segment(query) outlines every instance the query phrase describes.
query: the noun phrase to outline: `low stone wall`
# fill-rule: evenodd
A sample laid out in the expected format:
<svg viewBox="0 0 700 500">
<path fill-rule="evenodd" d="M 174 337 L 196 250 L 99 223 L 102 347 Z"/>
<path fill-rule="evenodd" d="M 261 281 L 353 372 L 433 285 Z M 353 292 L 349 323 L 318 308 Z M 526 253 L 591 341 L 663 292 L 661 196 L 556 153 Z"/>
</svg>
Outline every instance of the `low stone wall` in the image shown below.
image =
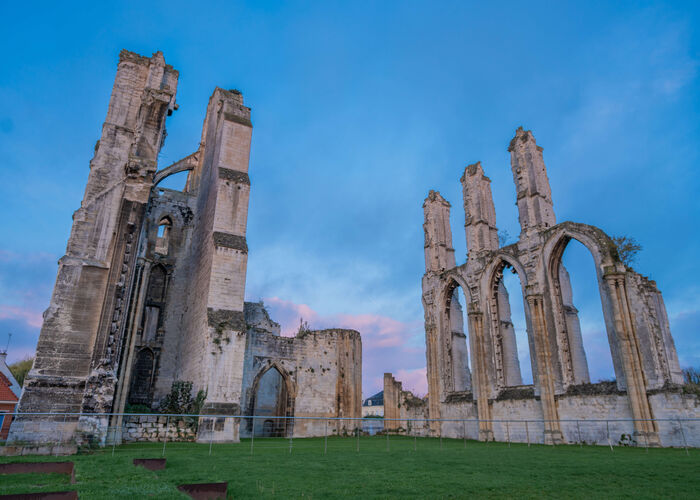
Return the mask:
<svg viewBox="0 0 700 500">
<path fill-rule="evenodd" d="M 564 442 L 571 444 L 581 443 L 603 445 L 645 445 L 644 438 L 636 438 L 627 394 L 614 392 L 598 394 L 565 394 L 557 396 L 557 405 Z M 663 447 L 700 447 L 700 401 L 696 396 L 667 391 L 648 395 L 653 413 L 657 419 L 658 436 Z M 543 417 L 540 399 L 533 396 L 512 398 L 506 396 L 490 401 L 494 439 L 500 441 L 542 443 L 544 439 Z M 467 400 L 455 401 L 441 403 L 441 417 L 446 420 L 453 419 L 469 419 L 466 423 L 455 421 L 442 422 L 442 432 L 444 437 L 459 438 L 478 439 L 478 432 L 476 403 Z M 693 421 L 683 419 L 699 419 Z"/>
<path fill-rule="evenodd" d="M 195 441 L 197 433 L 196 426 L 196 422 L 191 419 L 179 417 L 170 417 L 159 415 L 137 415 L 133 416 L 125 416 L 123 420 L 122 431 L 122 442 L 146 442 L 150 441 L 154 442 L 166 440 L 170 441 Z"/>
</svg>

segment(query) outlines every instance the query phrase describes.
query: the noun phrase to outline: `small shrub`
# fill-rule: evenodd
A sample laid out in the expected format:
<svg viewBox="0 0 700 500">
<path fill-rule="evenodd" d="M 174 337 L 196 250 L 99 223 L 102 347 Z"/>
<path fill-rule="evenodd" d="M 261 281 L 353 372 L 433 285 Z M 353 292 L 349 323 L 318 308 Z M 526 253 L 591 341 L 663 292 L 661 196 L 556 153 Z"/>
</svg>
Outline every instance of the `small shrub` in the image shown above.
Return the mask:
<svg viewBox="0 0 700 500">
<path fill-rule="evenodd" d="M 684 380 L 684 384 L 681 391 L 685 394 L 693 394 L 700 397 L 700 369 L 691 367 L 682 369 Z"/>
<path fill-rule="evenodd" d="M 194 398 L 192 395 L 192 382 L 188 381 L 174 381 L 171 387 L 171 391 L 161 402 L 159 409 L 160 413 L 175 414 L 199 414 L 207 395 L 205 391 L 200 390 Z"/>
<path fill-rule="evenodd" d="M 27 374 L 31 369 L 34 361 L 34 357 L 28 357 L 20 361 L 10 364 L 8 367 L 21 387 Z"/>
<path fill-rule="evenodd" d="M 615 246 L 621 261 L 625 266 L 630 267 L 638 252 L 644 248 L 632 237 L 626 236 L 615 236 L 611 238 Z"/>
</svg>

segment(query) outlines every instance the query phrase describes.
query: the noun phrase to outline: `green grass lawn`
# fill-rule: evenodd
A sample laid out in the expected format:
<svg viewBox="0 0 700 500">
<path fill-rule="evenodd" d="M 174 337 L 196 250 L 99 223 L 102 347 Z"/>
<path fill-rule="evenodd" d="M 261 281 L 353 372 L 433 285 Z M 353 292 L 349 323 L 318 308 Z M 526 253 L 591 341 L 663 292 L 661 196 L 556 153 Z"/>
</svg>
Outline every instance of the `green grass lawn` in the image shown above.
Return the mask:
<svg viewBox="0 0 700 500">
<path fill-rule="evenodd" d="M 163 445 L 156 443 L 126 445 L 70 457 L 2 457 L 2 462 L 25 460 L 71 460 L 75 462 L 77 484 L 70 486 L 68 478 L 60 475 L 30 475 L 0 476 L 0 494 L 77 489 L 81 498 L 188 498 L 175 489 L 181 483 L 228 481 L 229 497 L 333 498 L 338 497 L 374 498 L 413 497 L 442 498 L 468 497 L 513 498 L 700 498 L 700 450 L 666 449 L 615 448 L 586 446 L 551 446 L 469 442 L 460 440 L 418 439 L 390 436 L 388 447 L 386 437 L 361 437 L 359 444 L 355 438 L 329 438 L 325 455 L 323 439 L 294 439 L 290 454 L 289 439 L 255 439 L 252 455 L 250 439 L 239 444 L 213 445 L 211 455 L 208 444 L 168 443 L 165 450 L 168 465 L 164 471 L 153 472 L 132 465 L 131 460 L 138 457 L 161 457 Z"/>
</svg>

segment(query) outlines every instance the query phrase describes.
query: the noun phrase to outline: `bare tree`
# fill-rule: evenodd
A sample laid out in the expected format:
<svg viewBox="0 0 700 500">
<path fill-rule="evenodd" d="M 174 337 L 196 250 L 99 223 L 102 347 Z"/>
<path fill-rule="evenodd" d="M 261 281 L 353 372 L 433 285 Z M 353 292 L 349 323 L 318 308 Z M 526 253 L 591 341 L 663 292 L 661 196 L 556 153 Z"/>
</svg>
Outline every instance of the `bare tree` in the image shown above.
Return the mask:
<svg viewBox="0 0 700 500">
<path fill-rule="evenodd" d="M 642 246 L 633 238 L 628 236 L 613 236 L 612 240 L 616 247 L 620 259 L 626 266 L 630 267 L 638 252 L 642 250 Z"/>
</svg>

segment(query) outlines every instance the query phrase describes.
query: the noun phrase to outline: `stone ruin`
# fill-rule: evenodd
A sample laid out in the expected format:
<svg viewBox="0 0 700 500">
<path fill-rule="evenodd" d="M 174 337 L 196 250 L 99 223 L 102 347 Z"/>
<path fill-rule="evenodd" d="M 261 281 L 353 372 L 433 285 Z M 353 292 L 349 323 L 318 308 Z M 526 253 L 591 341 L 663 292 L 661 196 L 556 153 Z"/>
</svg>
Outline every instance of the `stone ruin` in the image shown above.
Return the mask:
<svg viewBox="0 0 700 500">
<path fill-rule="evenodd" d="M 106 427 L 123 428 L 121 414 L 129 404 L 155 408 L 170 391 L 174 381 L 187 381 L 207 394 L 201 412 L 212 417 L 200 419 L 199 431 L 207 431 L 206 440 L 234 442 L 253 431 L 252 422 L 223 416 L 269 415 L 257 424 L 265 435 L 306 436 L 325 432 L 322 421 L 300 420 L 290 423 L 279 417 L 361 417 L 361 338 L 354 330 L 301 331 L 295 338 L 280 337 L 280 326 L 271 319 L 262 304 L 244 302 L 247 258 L 246 228 L 250 185 L 248 170 L 252 125 L 240 91 L 216 88 L 209 101 L 199 147 L 192 154 L 160 170 L 157 158 L 166 136 L 165 121 L 178 108 L 175 99 L 179 73 L 157 52 L 150 58 L 122 50 L 101 139 L 97 142 L 81 207 L 75 213 L 65 256 L 61 257 L 53 295 L 44 316 L 33 368 L 27 377 L 17 412 L 71 412 L 81 416 L 19 415 L 12 423 L 8 444 L 87 440 L 105 443 Z M 188 172 L 183 191 L 160 188 L 158 183 L 179 172 Z"/>
<path fill-rule="evenodd" d="M 425 271 L 422 282 L 429 398 L 418 402 L 389 374 L 384 375 L 385 413 L 395 418 L 470 419 L 478 423 L 478 429 L 468 429 L 460 422 L 432 422 L 430 432 L 446 436 L 491 440 L 526 440 L 523 429 L 509 428 L 507 437 L 499 420 L 528 420 L 541 422 L 540 435 L 546 443 L 586 441 L 605 443 L 605 428 L 586 426 L 583 437 L 571 421 L 588 419 L 617 420 L 634 418 L 634 422 L 614 422 L 616 430 L 629 433 L 641 445 L 682 445 L 686 437 L 700 445 L 700 426 L 695 421 L 682 437 L 678 424 L 659 419 L 700 418 L 698 398 L 681 392 L 683 379 L 669 325 L 663 298 L 655 283 L 622 263 L 612 239 L 597 227 L 568 221 L 557 223 L 541 146 L 537 145 L 531 132 L 519 128 L 509 146 L 521 231 L 519 242 L 500 247 L 490 183 L 480 163 L 466 166 L 462 179 L 468 253 L 466 263 L 456 266 L 450 226 L 450 204 L 435 190 L 424 201 Z M 572 238 L 582 243 L 593 255 L 616 382 L 591 384 L 577 311 L 574 306 L 569 275 L 562 263 L 562 254 Z M 506 269 L 518 274 L 521 283 L 534 385 L 523 386 L 507 291 L 502 279 Z M 458 288 L 462 290 L 466 304 L 459 303 Z M 465 308 L 468 321 L 465 331 L 462 312 Z M 386 424 L 395 430 L 403 423 Z"/>
</svg>

